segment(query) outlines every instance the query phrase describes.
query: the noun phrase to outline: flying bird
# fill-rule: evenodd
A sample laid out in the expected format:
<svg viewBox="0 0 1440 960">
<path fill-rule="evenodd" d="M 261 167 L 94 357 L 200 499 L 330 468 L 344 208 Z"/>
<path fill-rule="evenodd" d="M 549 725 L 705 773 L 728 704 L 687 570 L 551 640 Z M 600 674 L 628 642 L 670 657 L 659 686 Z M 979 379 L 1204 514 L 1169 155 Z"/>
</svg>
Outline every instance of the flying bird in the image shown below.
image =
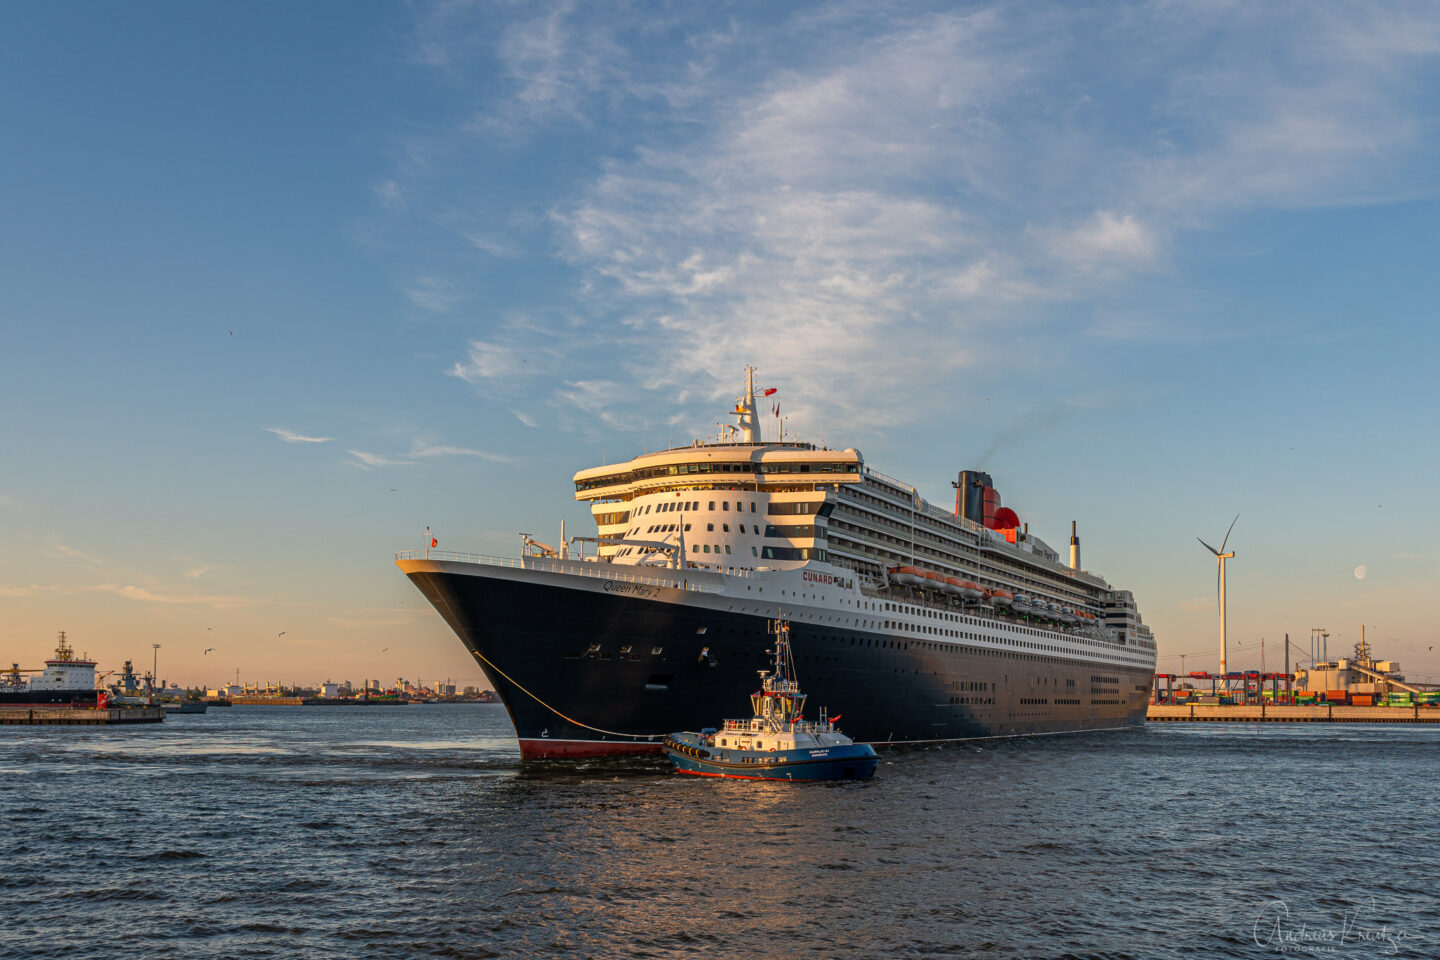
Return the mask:
<svg viewBox="0 0 1440 960">
<path fill-rule="evenodd" d="M 208 648 L 204 650 L 202 655 L 208 655 L 209 652 L 211 652 L 216 648 Z"/>
<path fill-rule="evenodd" d="M 388 645 L 385 649 L 384 647 L 381 652 L 385 652 L 388 651 Z"/>
<path fill-rule="evenodd" d="M 277 635 L 277 637 L 283 636 L 288 632 L 286 631 L 280 631 Z"/>
</svg>

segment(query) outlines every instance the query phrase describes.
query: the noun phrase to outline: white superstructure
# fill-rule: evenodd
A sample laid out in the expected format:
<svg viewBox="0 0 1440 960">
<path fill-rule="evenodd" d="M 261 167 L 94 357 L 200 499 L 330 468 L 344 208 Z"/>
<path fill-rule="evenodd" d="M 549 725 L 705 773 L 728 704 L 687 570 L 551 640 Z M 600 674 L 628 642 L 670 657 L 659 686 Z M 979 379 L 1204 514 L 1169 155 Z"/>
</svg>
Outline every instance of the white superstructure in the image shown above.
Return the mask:
<svg viewBox="0 0 1440 960">
<path fill-rule="evenodd" d="M 939 637 L 967 643 L 999 643 L 1154 667 L 1155 643 L 1130 591 L 1114 589 L 1102 578 L 1079 568 L 1079 542 L 1072 529 L 1070 565 L 1003 507 L 986 473 L 963 471 L 955 484 L 958 499 L 953 513 L 926 502 L 915 488 L 868 467 L 857 449 L 836 450 L 800 442 L 762 441 L 757 419 L 753 371 L 747 370 L 746 393 L 735 402 L 740 431 L 718 440 L 649 453 L 621 463 L 582 470 L 575 475 L 576 499 L 589 503 L 600 534 L 599 556 L 613 565 L 675 570 L 702 570 L 735 576 L 801 571 L 805 597 L 834 604 L 835 616 L 848 619 L 860 611 L 875 614 L 876 626 L 911 636 Z"/>
<path fill-rule="evenodd" d="M 94 689 L 96 663 L 83 656 L 77 658 L 67 641 L 65 633 L 61 631 L 58 638 L 55 658 L 45 661 L 45 670 L 38 676 L 30 680 L 28 687 L 30 691 L 64 691 L 68 690 L 89 691 Z"/>
</svg>

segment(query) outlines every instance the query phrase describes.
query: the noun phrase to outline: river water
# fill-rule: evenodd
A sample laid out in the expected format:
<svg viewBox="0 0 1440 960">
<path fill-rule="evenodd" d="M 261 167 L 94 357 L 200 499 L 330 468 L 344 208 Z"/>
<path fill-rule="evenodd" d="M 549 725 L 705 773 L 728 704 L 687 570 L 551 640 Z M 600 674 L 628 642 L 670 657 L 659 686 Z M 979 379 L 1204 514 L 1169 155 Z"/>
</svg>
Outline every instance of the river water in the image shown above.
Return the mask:
<svg viewBox="0 0 1440 960">
<path fill-rule="evenodd" d="M 1127 732 L 1019 739 L 884 756 L 876 780 L 862 784 L 786 785 L 679 777 L 659 762 L 522 765 L 504 710 L 489 704 L 381 708 L 235 707 L 133 728 L 0 728 L 0 957 L 290 958 L 295 957 L 922 957 L 1107 958 L 1440 956 L 1435 787 L 1440 728 L 1383 725 L 1168 724 Z"/>
</svg>

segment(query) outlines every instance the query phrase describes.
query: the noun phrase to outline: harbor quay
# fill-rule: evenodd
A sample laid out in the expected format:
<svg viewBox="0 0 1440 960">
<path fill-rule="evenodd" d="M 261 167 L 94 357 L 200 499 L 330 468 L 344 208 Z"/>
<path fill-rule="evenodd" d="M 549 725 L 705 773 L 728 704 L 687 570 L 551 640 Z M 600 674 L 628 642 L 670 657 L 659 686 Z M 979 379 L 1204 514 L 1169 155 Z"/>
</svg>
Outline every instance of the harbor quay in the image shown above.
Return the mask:
<svg viewBox="0 0 1440 960">
<path fill-rule="evenodd" d="M 1355 706 L 1337 703 L 1303 704 L 1241 704 L 1229 705 L 1201 704 L 1152 704 L 1148 707 L 1146 719 L 1151 722 L 1275 722 L 1440 723 L 1440 708 L 1419 703 L 1408 706 Z"/>
<path fill-rule="evenodd" d="M 59 705 L 13 705 L 0 705 L 0 725 L 53 725 L 74 726 L 107 725 L 163 722 L 167 711 L 159 706 L 93 708 L 81 706 Z"/>
</svg>

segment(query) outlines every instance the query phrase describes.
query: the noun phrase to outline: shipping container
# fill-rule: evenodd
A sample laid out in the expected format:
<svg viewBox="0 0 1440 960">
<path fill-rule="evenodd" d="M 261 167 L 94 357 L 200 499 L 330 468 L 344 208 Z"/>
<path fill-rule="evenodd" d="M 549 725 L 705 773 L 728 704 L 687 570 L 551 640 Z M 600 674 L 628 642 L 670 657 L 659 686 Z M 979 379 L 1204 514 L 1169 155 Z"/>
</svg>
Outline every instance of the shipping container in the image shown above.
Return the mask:
<svg viewBox="0 0 1440 960">
<path fill-rule="evenodd" d="M 1351 699 L 1352 705 L 1359 706 L 1372 706 L 1374 701 L 1373 695 L 1353 695 Z"/>
</svg>

